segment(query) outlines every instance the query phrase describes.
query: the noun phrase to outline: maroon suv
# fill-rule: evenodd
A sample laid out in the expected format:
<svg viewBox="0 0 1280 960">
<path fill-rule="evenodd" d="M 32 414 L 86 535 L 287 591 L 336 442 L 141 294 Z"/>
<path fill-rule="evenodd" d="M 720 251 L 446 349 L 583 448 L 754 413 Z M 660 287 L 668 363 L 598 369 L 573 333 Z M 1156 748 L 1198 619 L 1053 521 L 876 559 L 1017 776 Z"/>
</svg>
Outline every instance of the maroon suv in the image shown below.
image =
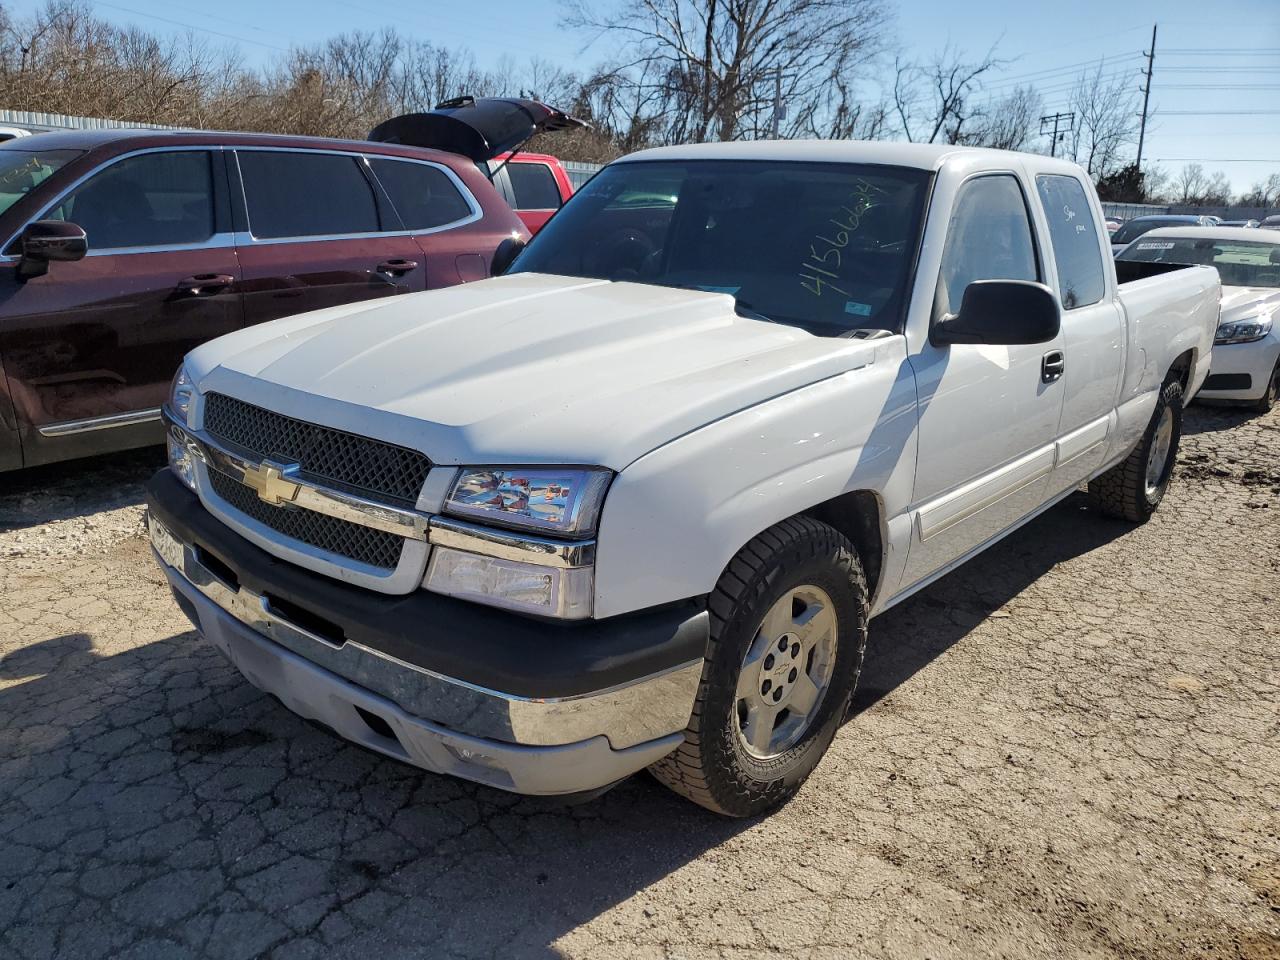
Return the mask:
<svg viewBox="0 0 1280 960">
<path fill-rule="evenodd" d="M 159 407 L 182 356 L 199 343 L 249 324 L 353 301 L 456 284 L 488 276 L 490 259 L 503 239 L 529 234 L 470 157 L 403 145 L 242 134 L 113 130 L 41 134 L 0 145 L 0 471 L 161 441 Z"/>
</svg>

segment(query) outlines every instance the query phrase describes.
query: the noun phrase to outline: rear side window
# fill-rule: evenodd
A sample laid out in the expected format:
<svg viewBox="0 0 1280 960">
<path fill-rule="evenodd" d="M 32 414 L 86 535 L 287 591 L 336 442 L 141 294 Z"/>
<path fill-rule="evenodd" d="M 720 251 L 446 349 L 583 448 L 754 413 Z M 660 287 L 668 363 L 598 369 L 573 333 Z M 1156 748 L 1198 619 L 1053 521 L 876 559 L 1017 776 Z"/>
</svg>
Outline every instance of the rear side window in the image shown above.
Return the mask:
<svg viewBox="0 0 1280 960">
<path fill-rule="evenodd" d="M 1037 176 L 1037 188 L 1048 220 L 1050 239 L 1057 268 L 1062 305 L 1067 310 L 1096 303 L 1103 298 L 1105 282 L 1098 235 L 1087 196 L 1082 185 L 1073 177 L 1058 175 Z"/>
<path fill-rule="evenodd" d="M 546 164 L 534 162 L 511 162 L 506 166 L 515 196 L 515 208 L 521 210 L 558 209 L 561 205 L 560 193 L 551 170 Z"/>
<path fill-rule="evenodd" d="M 240 151 L 237 155 L 243 182 L 250 229 L 255 238 L 266 239 L 328 236 L 379 232 L 380 227 L 378 213 L 371 185 L 359 166 L 361 160 L 349 155 L 296 152 Z"/>
<path fill-rule="evenodd" d="M 472 215 L 473 210 L 449 176 L 436 167 L 421 163 L 372 157 L 369 164 L 389 197 L 405 228 L 415 230 L 434 228 L 458 222 Z"/>
<path fill-rule="evenodd" d="M 190 244 L 208 240 L 214 233 L 214 210 L 210 160 L 208 151 L 162 151 L 125 158 L 100 170 L 66 196 L 46 218 L 74 222 L 84 229 L 90 250 L 97 250 Z"/>
<path fill-rule="evenodd" d="M 959 312 L 965 288 L 974 280 L 1003 279 L 1037 281 L 1039 277 L 1034 240 L 1027 208 L 1018 180 L 1008 175 L 993 175 L 971 180 L 961 187 L 952 213 L 942 260 L 935 312 L 939 315 Z"/>
</svg>

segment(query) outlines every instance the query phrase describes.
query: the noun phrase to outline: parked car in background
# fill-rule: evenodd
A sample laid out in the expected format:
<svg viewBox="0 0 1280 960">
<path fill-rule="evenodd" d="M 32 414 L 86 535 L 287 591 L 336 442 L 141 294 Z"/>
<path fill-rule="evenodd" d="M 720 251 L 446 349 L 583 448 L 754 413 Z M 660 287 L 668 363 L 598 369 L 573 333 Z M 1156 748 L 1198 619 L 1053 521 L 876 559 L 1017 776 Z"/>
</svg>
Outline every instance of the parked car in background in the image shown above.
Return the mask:
<svg viewBox="0 0 1280 960">
<path fill-rule="evenodd" d="M 0 471 L 162 441 L 160 408 L 175 362 L 203 340 L 286 315 L 480 279 L 488 275 L 490 258 L 503 239 L 527 236 L 526 228 L 473 162 L 456 155 L 405 146 L 250 134 L 120 130 L 39 134 L 0 144 L 0 364 Z"/>
<path fill-rule="evenodd" d="M 1113 236 L 1116 231 L 1123 225 L 1125 221 L 1119 218 L 1113 217 L 1107 217 L 1104 222 L 1105 229 L 1106 229 L 1109 236 Z"/>
<path fill-rule="evenodd" d="M 573 194 L 573 186 L 568 174 L 558 158 L 551 155 L 521 152 L 500 155 L 486 165 L 491 180 L 524 223 L 531 233 L 536 233 Z"/>
<path fill-rule="evenodd" d="M 1125 222 L 1111 237 L 1112 254 L 1116 254 L 1135 239 L 1154 229 L 1171 226 L 1212 226 L 1212 218 L 1194 215 L 1152 215 L 1133 218 Z"/>
<path fill-rule="evenodd" d="M 1220 321 L 1215 338 L 1211 370 L 1198 396 L 1207 399 L 1248 403 L 1263 412 L 1270 411 L 1280 397 L 1280 334 L 1276 322 L 1280 317 L 1280 236 L 1270 240 L 1267 234 L 1253 229 L 1221 226 L 1210 230 L 1169 228 L 1152 231 L 1122 251 L 1118 260 L 1148 263 L 1213 266 L 1218 270 L 1223 286 Z"/>
<path fill-rule="evenodd" d="M 25 128 L 7 125 L 2 125 L 0 128 L 0 142 L 4 142 L 20 138 L 28 137 L 32 135 L 31 131 Z"/>
<path fill-rule="evenodd" d="M 560 161 L 551 155 L 522 152 L 521 147 L 535 135 L 582 127 L 586 124 L 538 101 L 509 98 L 476 98 L 464 96 L 443 102 L 431 111 L 399 116 L 381 123 L 370 132 L 370 140 L 401 143 L 453 152 L 473 160 L 490 179 L 532 233 L 538 231 L 573 193 L 572 184 Z"/>
<path fill-rule="evenodd" d="M 1272 215 L 1264 218 L 1258 223 L 1258 227 L 1263 229 L 1280 230 L 1280 215 Z"/>
<path fill-rule="evenodd" d="M 182 609 L 250 681 L 356 743 L 422 767 L 521 793 L 581 795 L 647 767 L 678 793 L 725 815 L 752 816 L 788 800 L 818 763 L 844 720 L 863 657 L 869 617 L 890 608 L 1085 484 L 1103 512 L 1142 523 L 1161 503 L 1176 460 L 1184 403 L 1207 374 L 1221 289 L 1213 269 L 1113 261 L 1091 179 L 1079 165 L 1042 156 L 937 145 L 842 141 L 704 143 L 642 152 L 610 164 L 572 198 L 501 276 L 461 288 L 306 315 L 233 333 L 189 354 L 167 404 L 171 466 L 148 484 L 151 542 Z"/>
<path fill-rule="evenodd" d="M 1233 227 L 1254 228 L 1258 227 L 1259 223 L 1258 219 L 1246 219 L 1244 220 L 1223 220 L 1217 225 L 1227 227 Z"/>
</svg>

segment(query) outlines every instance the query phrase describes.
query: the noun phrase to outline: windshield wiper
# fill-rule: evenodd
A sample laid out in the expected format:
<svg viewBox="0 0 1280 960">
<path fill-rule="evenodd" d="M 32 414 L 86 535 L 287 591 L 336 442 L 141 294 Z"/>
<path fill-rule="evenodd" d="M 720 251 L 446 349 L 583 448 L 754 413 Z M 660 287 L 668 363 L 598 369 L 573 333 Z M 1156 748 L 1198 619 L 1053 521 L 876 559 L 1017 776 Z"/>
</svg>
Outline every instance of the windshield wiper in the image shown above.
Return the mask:
<svg viewBox="0 0 1280 960">
<path fill-rule="evenodd" d="M 759 311 L 749 304 L 739 299 L 735 299 L 735 310 L 739 315 L 749 319 L 753 319 L 774 324 L 786 324 L 784 320 L 772 317 Z"/>
</svg>

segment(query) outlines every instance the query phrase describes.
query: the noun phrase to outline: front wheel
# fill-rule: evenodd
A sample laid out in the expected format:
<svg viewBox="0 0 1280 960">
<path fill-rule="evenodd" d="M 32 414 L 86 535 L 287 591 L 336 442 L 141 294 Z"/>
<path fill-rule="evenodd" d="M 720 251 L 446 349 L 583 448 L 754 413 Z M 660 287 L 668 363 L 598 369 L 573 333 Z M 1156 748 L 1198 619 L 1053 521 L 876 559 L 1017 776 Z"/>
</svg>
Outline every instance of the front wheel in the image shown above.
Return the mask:
<svg viewBox="0 0 1280 960">
<path fill-rule="evenodd" d="M 1254 409 L 1262 413 L 1269 413 L 1280 398 L 1280 360 L 1277 360 L 1276 366 L 1272 372 L 1263 394 L 1261 398 L 1254 402 Z"/>
<path fill-rule="evenodd" d="M 1183 389 L 1179 381 L 1169 381 L 1162 388 L 1148 428 L 1137 446 L 1124 461 L 1088 483 L 1088 494 L 1092 502 L 1105 514 L 1136 523 L 1144 523 L 1151 517 L 1163 499 L 1173 472 L 1182 430 L 1183 416 Z"/>
<path fill-rule="evenodd" d="M 649 769 L 669 788 L 717 813 L 739 817 L 755 815 L 778 806 L 795 794 L 826 752 L 846 712 L 860 670 L 867 636 L 868 600 L 864 573 L 852 543 L 834 529 L 809 517 L 796 517 L 776 525 L 754 539 L 733 558 L 709 599 L 710 642 L 695 705 L 683 744 L 672 754 Z"/>
</svg>

